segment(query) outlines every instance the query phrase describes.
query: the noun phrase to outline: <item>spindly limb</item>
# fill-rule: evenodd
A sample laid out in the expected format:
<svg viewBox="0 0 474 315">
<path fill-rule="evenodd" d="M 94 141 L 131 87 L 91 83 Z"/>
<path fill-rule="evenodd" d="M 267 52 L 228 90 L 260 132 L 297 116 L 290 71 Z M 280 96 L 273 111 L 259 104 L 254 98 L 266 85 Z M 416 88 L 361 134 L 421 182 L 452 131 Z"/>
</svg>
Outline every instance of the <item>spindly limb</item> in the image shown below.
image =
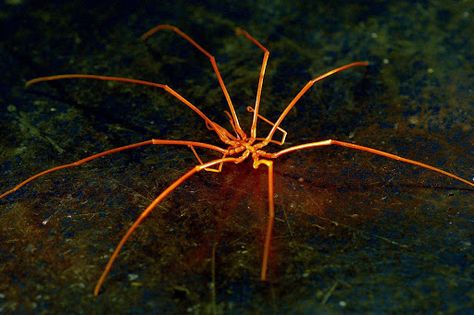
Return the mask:
<svg viewBox="0 0 474 315">
<path fill-rule="evenodd" d="M 204 163 L 195 149 L 194 146 L 191 145 L 187 146 L 191 149 L 194 155 L 200 164 L 201 165 L 205 164 Z M 220 173 L 222 170 L 223 161 L 217 166 L 217 168 L 205 168 L 204 170 L 206 171 Z M 226 157 L 226 153 L 225 152 L 221 158 L 225 158 Z"/>
<path fill-rule="evenodd" d="M 464 183 L 474 188 L 474 183 L 460 177 L 454 174 L 433 166 L 420 162 L 389 153 L 375 149 L 346 142 L 345 142 L 330 139 L 322 141 L 303 144 L 291 147 L 280 151 L 275 153 L 268 153 L 261 156 L 269 158 L 276 158 L 282 155 L 295 151 L 317 147 L 327 146 L 334 145 L 352 149 L 366 152 L 402 162 L 405 163 L 410 164 L 436 172 Z"/>
<path fill-rule="evenodd" d="M 280 141 L 272 140 L 269 141 L 272 143 L 274 143 L 279 145 L 283 145 L 286 139 L 287 133 L 285 130 L 280 127 L 277 127 L 278 130 L 282 133 L 282 137 Z M 257 116 L 269 125 L 274 126 L 274 123 L 269 120 L 263 116 L 259 114 Z M 248 113 L 249 112 L 255 112 L 253 108 L 249 106 L 247 108 Z M 256 140 L 262 140 L 262 141 L 266 139 L 262 138 L 256 138 Z"/>
<path fill-rule="evenodd" d="M 254 113 L 251 128 L 251 139 L 256 139 L 257 135 L 257 119 L 259 115 L 259 108 L 264 77 L 270 53 L 266 47 L 265 47 L 257 40 L 247 32 L 241 28 L 237 28 L 236 33 L 245 37 L 253 43 L 264 52 L 258 83 L 255 102 Z"/>
<path fill-rule="evenodd" d="M 158 25 L 154 27 L 145 33 L 140 37 L 144 41 L 145 41 L 154 34 L 159 31 L 164 30 L 168 30 L 172 31 L 187 41 L 200 51 L 204 55 L 209 58 L 213 69 L 217 77 L 220 86 L 222 90 L 227 102 L 232 116 L 233 124 L 235 127 L 235 131 L 241 139 L 246 139 L 245 133 L 240 126 L 239 121 L 237 116 L 231 99 L 221 75 L 216 62 L 214 56 L 212 55 L 200 45 L 189 36 L 178 28 L 172 25 L 165 25 Z"/>
<path fill-rule="evenodd" d="M 27 81 L 25 85 L 27 87 L 42 82 L 67 79 L 88 79 L 126 83 L 130 83 L 140 85 L 149 86 L 162 89 L 176 98 L 197 113 L 205 122 L 207 127 L 211 127 L 217 134 L 222 141 L 226 143 L 226 139 L 234 139 L 236 138 L 224 128 L 211 120 L 200 110 L 193 104 L 170 87 L 166 85 L 152 82 L 128 78 L 87 74 L 65 74 L 61 75 L 57 75 L 40 77 Z"/>
<path fill-rule="evenodd" d="M 358 66 L 368 66 L 369 63 L 365 61 L 358 61 L 360 62 L 355 62 L 336 68 L 321 75 L 309 81 L 292 100 L 282 113 L 267 136 L 265 140 L 269 142 L 272 138 L 276 130 L 289 112 L 303 95 L 317 82 L 322 80 L 332 75 L 350 68 Z"/>
<path fill-rule="evenodd" d="M 274 182 L 273 161 L 266 160 L 262 159 L 254 163 L 254 168 L 258 168 L 259 165 L 264 164 L 268 167 L 268 205 L 269 203 L 268 212 L 268 219 L 265 237 L 264 244 L 264 248 L 262 260 L 261 273 L 261 280 L 264 281 L 266 280 L 267 271 L 268 267 L 268 261 L 271 245 L 272 232 L 273 228 L 274 220 Z"/>
<path fill-rule="evenodd" d="M 92 155 L 90 156 L 74 162 L 58 166 L 45 170 L 30 177 L 19 184 L 13 188 L 0 195 L 0 199 L 1 199 L 16 191 L 25 185 L 34 180 L 38 178 L 53 172 L 63 169 L 75 167 L 91 161 L 104 156 L 148 145 L 181 145 L 190 146 L 201 147 L 209 149 L 225 154 L 226 150 L 216 146 L 204 143 L 191 141 L 177 140 L 167 140 L 153 139 L 145 141 L 120 147 L 116 148 Z"/>
<path fill-rule="evenodd" d="M 229 120 L 229 122 L 234 130 L 236 129 L 234 122 L 230 113 L 231 112 L 229 112 L 225 110 L 224 112 L 227 116 Z"/>
<path fill-rule="evenodd" d="M 132 225 L 127 231 L 118 244 L 115 249 L 113 253 L 109 259 L 106 266 L 99 279 L 94 289 L 94 295 L 97 296 L 104 282 L 120 252 L 124 245 L 130 237 L 131 235 L 148 215 L 155 209 L 158 204 L 179 186 L 185 182 L 189 178 L 196 173 L 204 169 L 209 168 L 215 165 L 222 163 L 234 162 L 238 162 L 238 158 L 224 158 L 220 159 L 217 159 L 204 164 L 196 166 L 187 172 L 175 181 L 162 192 L 140 215 Z"/>
</svg>

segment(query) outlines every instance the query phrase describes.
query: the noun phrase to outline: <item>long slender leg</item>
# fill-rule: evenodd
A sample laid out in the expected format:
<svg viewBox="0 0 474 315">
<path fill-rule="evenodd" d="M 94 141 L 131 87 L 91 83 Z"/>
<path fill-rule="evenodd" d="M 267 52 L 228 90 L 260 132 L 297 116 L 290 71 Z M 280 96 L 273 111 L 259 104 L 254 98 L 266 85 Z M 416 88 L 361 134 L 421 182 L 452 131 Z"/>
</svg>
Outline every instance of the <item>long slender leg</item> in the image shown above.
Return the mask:
<svg viewBox="0 0 474 315">
<path fill-rule="evenodd" d="M 161 30 L 168 30 L 172 31 L 187 41 L 200 51 L 204 55 L 209 58 L 213 69 L 217 77 L 220 86 L 222 90 L 228 104 L 234 123 L 235 128 L 235 132 L 243 139 L 247 138 L 246 137 L 245 133 L 240 126 L 239 121 L 237 116 L 231 99 L 221 75 L 216 62 L 214 56 L 212 55 L 189 36 L 178 28 L 172 25 L 161 25 L 161 24 L 154 27 L 142 35 L 140 38 L 145 41 L 150 37 L 157 32 Z"/>
<path fill-rule="evenodd" d="M 99 153 L 90 156 L 74 162 L 58 166 L 45 170 L 30 177 L 25 180 L 17 185 L 13 188 L 7 191 L 0 195 L 0 199 L 1 199 L 12 193 L 16 191 L 25 185 L 34 180 L 45 175 L 62 169 L 75 167 L 91 161 L 101 157 L 115 153 L 148 145 L 180 145 L 201 147 L 209 149 L 225 154 L 226 150 L 213 145 L 208 144 L 199 142 L 188 141 L 178 140 L 167 140 L 154 139 L 145 141 L 120 147 L 112 149 Z"/>
<path fill-rule="evenodd" d="M 224 158 L 211 161 L 202 165 L 196 166 L 187 172 L 175 181 L 169 186 L 143 211 L 130 228 L 129 228 L 116 247 L 98 281 L 94 289 L 94 295 L 96 296 L 100 293 L 100 289 L 104 282 L 120 252 L 124 245 L 130 237 L 131 235 L 148 215 L 155 209 L 158 204 L 179 186 L 183 183 L 189 178 L 196 173 L 206 168 L 208 168 L 220 163 L 236 162 L 239 160 L 236 158 Z"/>
<path fill-rule="evenodd" d="M 264 77 L 270 53 L 266 47 L 265 47 L 257 40 L 246 31 L 240 28 L 236 28 L 236 33 L 245 37 L 253 43 L 264 52 L 259 78 L 254 109 L 254 113 L 251 128 L 251 139 L 256 139 L 257 135 L 256 136 L 257 130 L 257 119 L 259 115 L 259 108 Z"/>
<path fill-rule="evenodd" d="M 261 280 L 265 282 L 267 271 L 268 265 L 268 261 L 271 245 L 272 232 L 273 228 L 274 220 L 274 182 L 273 161 L 265 160 L 259 160 L 254 164 L 254 168 L 258 168 L 259 164 L 265 164 L 268 168 L 268 205 L 269 203 L 268 212 L 268 219 L 265 237 L 264 244 L 264 248 L 262 260 L 261 273 Z"/>
<path fill-rule="evenodd" d="M 270 158 L 276 158 L 282 155 L 295 151 L 317 147 L 327 146 L 334 145 L 348 148 L 356 150 L 362 151 L 381 156 L 394 160 L 413 165 L 433 171 L 454 179 L 464 183 L 474 188 L 474 183 L 460 177 L 454 174 L 433 166 L 420 162 L 389 153 L 375 149 L 346 142 L 344 142 L 330 139 L 322 141 L 303 144 L 291 147 L 288 148 L 275 153 L 262 154 L 263 157 Z"/>
<path fill-rule="evenodd" d="M 199 115 L 205 122 L 207 127 L 211 127 L 225 144 L 228 139 L 234 139 L 236 138 L 224 128 L 211 120 L 200 110 L 198 108 L 177 92 L 167 85 L 146 81 L 128 78 L 108 76 L 87 74 L 63 74 L 61 75 L 55 75 L 35 78 L 26 82 L 25 87 L 42 82 L 67 79 L 89 79 L 107 81 L 111 81 L 149 86 L 157 88 L 161 88 L 179 100 Z"/>
<path fill-rule="evenodd" d="M 267 144 L 272 138 L 276 130 L 287 115 L 297 102 L 315 83 L 324 79 L 334 74 L 356 66 L 368 66 L 368 62 L 364 61 L 358 61 L 360 62 L 355 62 L 336 68 L 321 75 L 309 81 L 292 100 L 282 113 L 267 136 L 266 139 Z"/>
</svg>

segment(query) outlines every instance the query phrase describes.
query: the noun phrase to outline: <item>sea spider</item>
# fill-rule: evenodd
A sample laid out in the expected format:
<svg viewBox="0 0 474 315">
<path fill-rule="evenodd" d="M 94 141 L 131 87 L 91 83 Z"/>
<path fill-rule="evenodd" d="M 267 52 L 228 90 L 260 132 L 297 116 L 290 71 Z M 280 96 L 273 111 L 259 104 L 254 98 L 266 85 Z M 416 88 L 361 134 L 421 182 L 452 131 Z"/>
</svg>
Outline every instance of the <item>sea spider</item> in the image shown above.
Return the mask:
<svg viewBox="0 0 474 315">
<path fill-rule="evenodd" d="M 172 183 L 141 213 L 119 242 L 109 260 L 94 289 L 94 296 L 98 294 L 120 251 L 133 232 L 160 202 L 193 175 L 201 171 L 221 172 L 223 164 L 232 163 L 238 164 L 250 157 L 253 161 L 253 168 L 257 169 L 261 165 L 267 166 L 268 176 L 268 219 L 265 236 L 260 276 L 261 280 L 266 280 L 269 255 L 274 218 L 274 181 L 273 160 L 283 155 L 300 150 L 333 145 L 366 152 L 424 168 L 452 178 L 474 187 L 474 183 L 436 167 L 375 149 L 354 144 L 331 139 L 292 146 L 277 152 L 267 152 L 262 149 L 270 143 L 284 145 L 287 132 L 279 127 L 290 111 L 305 93 L 317 82 L 329 76 L 353 67 L 368 66 L 368 62 L 364 61 L 354 62 L 334 69 L 312 79 L 304 86 L 285 108 L 276 121 L 272 122 L 259 114 L 259 109 L 263 82 L 270 52 L 257 40 L 244 30 L 237 28 L 236 33 L 243 36 L 264 52 L 258 82 L 254 107 L 246 107 L 253 115 L 250 132 L 248 136 L 241 127 L 231 99 L 218 68 L 214 56 L 177 27 L 170 25 L 158 25 L 142 35 L 141 39 L 146 40 L 160 30 L 170 30 L 178 35 L 188 42 L 208 58 L 211 64 L 228 105 L 228 117 L 233 131 L 230 131 L 208 118 L 198 107 L 167 85 L 129 78 L 87 74 L 68 74 L 48 76 L 36 78 L 27 82 L 26 86 L 42 82 L 65 79 L 91 79 L 107 81 L 114 81 L 149 86 L 161 89 L 173 96 L 200 116 L 204 121 L 207 128 L 215 133 L 225 146 L 224 148 L 206 143 L 186 140 L 170 140 L 154 139 L 120 147 L 95 154 L 72 163 L 61 165 L 41 172 L 28 178 L 13 188 L 0 195 L 0 200 L 30 182 L 46 174 L 62 169 L 75 167 L 103 156 L 148 145 L 171 145 L 186 146 L 191 149 L 199 164 L 193 167 Z M 221 154 L 221 157 L 204 163 L 194 148 L 198 147 L 211 150 Z M 266 137 L 262 138 L 257 136 L 257 124 L 260 120 L 272 126 Z M 274 135 L 278 129 L 282 134 L 282 138 L 278 141 L 273 139 Z"/>
</svg>

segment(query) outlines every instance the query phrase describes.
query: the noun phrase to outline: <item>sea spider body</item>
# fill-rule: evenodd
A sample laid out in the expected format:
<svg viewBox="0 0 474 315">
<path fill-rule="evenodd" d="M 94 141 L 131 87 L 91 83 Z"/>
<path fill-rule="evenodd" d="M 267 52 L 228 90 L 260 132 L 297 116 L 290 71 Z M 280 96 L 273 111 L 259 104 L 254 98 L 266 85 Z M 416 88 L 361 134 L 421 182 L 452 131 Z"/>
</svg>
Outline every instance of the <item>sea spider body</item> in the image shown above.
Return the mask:
<svg viewBox="0 0 474 315">
<path fill-rule="evenodd" d="M 331 70 L 307 82 L 281 113 L 277 120 L 273 122 L 259 114 L 260 100 L 265 72 L 270 52 L 261 43 L 244 30 L 237 28 L 236 33 L 243 36 L 263 51 L 263 58 L 259 76 L 254 107 L 247 107 L 247 111 L 253 113 L 253 117 L 249 135 L 245 133 L 241 127 L 231 99 L 220 73 L 214 57 L 190 37 L 175 26 L 167 25 L 158 25 L 142 35 L 141 39 L 146 40 L 160 30 L 169 30 L 175 33 L 187 41 L 208 58 L 215 73 L 229 108 L 226 112 L 232 128 L 232 132 L 210 119 L 196 106 L 169 86 L 164 84 L 128 78 L 89 74 L 64 74 L 36 78 L 27 82 L 26 86 L 42 82 L 65 79 L 88 79 L 119 82 L 149 86 L 163 90 L 177 99 L 192 110 L 203 119 L 206 126 L 209 130 L 215 132 L 226 148 L 219 147 L 208 143 L 185 140 L 175 140 L 153 139 L 116 148 L 92 155 L 75 162 L 58 166 L 41 172 L 28 178 L 11 189 L 0 195 L 0 200 L 28 183 L 42 176 L 61 169 L 75 167 L 101 157 L 123 151 L 149 145 L 165 145 L 186 146 L 191 149 L 199 164 L 190 169 L 177 179 L 155 198 L 151 204 L 143 211 L 121 239 L 110 258 L 94 289 L 94 294 L 98 295 L 101 287 L 110 271 L 122 248 L 135 230 L 157 205 L 179 186 L 195 174 L 201 171 L 221 172 L 223 165 L 227 163 L 240 163 L 249 158 L 253 159 L 253 165 L 255 169 L 263 165 L 267 167 L 268 177 L 268 219 L 265 236 L 261 267 L 260 280 L 266 280 L 274 217 L 274 179 L 273 160 L 283 155 L 302 150 L 328 146 L 337 146 L 355 150 L 362 151 L 416 166 L 450 177 L 474 188 L 474 183 L 451 173 L 430 165 L 375 149 L 347 142 L 330 139 L 302 144 L 286 148 L 276 152 L 267 152 L 262 149 L 271 143 L 282 146 L 285 142 L 287 132 L 279 126 L 290 111 L 304 94 L 317 82 L 327 77 L 350 68 L 368 66 L 368 61 L 358 61 Z M 202 161 L 195 148 L 207 149 L 218 153 L 222 157 L 206 162 Z M 257 123 L 262 121 L 272 126 L 266 137 L 261 138 L 257 136 Z M 277 130 L 283 134 L 279 141 L 273 139 Z"/>
</svg>

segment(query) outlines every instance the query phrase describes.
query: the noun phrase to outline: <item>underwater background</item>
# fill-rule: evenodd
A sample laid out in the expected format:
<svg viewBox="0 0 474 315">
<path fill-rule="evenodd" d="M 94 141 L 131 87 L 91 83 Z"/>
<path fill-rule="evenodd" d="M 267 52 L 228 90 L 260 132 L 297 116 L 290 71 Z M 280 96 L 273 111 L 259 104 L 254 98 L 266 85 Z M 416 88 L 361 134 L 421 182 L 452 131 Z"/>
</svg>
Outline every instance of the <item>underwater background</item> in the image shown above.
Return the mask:
<svg viewBox="0 0 474 315">
<path fill-rule="evenodd" d="M 200 172 L 171 194 L 140 227 L 125 246 L 97 298 L 92 291 L 114 247 L 137 216 L 168 185 L 199 162 L 187 147 L 153 146 L 119 153 L 38 179 L 0 201 L 0 314 L 95 314 L 106 313 L 139 314 L 273 314 L 412 313 L 474 314 L 473 188 L 429 171 L 365 153 L 331 146 L 285 155 L 275 161 L 275 223 L 267 283 L 259 281 L 268 202 L 266 168 L 253 169 L 251 163 L 224 166 L 222 173 Z M 355 61 L 368 61 L 370 66 L 350 69 L 316 84 L 298 103 L 281 125 L 288 133 L 286 146 L 332 138 L 372 147 L 436 166 L 472 181 L 474 176 L 474 41 L 474 1 L 284 1 L 48 1 L 1 0 L 0 11 L 0 194 L 40 171 L 116 147 L 155 138 L 193 140 L 223 146 L 194 112 L 160 89 L 90 80 L 66 80 L 42 83 L 25 88 L 25 81 L 41 76 L 70 73 L 83 73 L 121 76 L 167 84 L 194 103 L 212 119 L 228 128 L 227 106 L 208 59 L 180 37 L 169 31 L 159 32 L 144 44 L 138 37 L 157 24 L 175 24 L 214 55 L 245 130 L 249 130 L 251 116 L 245 108 L 253 104 L 263 52 L 234 31 L 236 27 L 244 28 L 271 51 L 263 88 L 260 114 L 273 121 L 309 80 L 336 67 Z M 207 161 L 217 157 L 202 150 L 198 153 Z M 267 146 L 269 153 L 281 150 L 276 146 Z M 269 127 L 260 123 L 262 135 Z"/>
</svg>

